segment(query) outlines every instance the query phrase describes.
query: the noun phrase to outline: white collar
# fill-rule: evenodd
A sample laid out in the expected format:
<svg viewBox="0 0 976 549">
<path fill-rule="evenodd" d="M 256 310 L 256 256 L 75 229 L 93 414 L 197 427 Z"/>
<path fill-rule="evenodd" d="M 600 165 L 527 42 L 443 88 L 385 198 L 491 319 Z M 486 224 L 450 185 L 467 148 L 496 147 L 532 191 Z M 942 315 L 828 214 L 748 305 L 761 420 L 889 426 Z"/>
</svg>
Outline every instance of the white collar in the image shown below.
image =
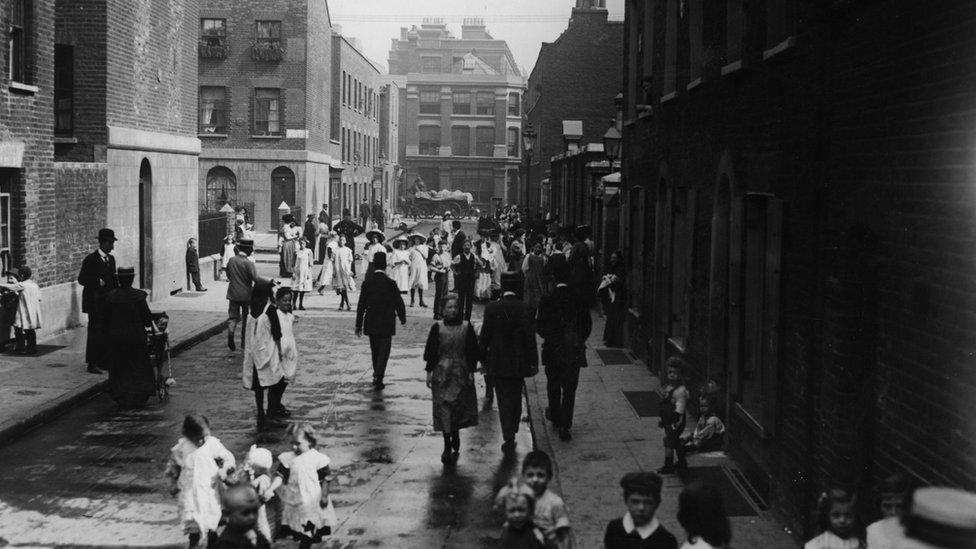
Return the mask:
<svg viewBox="0 0 976 549">
<path fill-rule="evenodd" d="M 109 256 L 110 255 L 106 253 L 100 248 L 98 248 L 97 251 L 100 256 L 103 260 L 107 260 Z"/>
<path fill-rule="evenodd" d="M 655 516 L 648 524 L 638 527 L 634 523 L 632 517 L 629 512 L 622 518 L 622 524 L 625 532 L 629 534 L 636 530 L 641 539 L 647 539 L 661 526 L 658 520 Z"/>
</svg>

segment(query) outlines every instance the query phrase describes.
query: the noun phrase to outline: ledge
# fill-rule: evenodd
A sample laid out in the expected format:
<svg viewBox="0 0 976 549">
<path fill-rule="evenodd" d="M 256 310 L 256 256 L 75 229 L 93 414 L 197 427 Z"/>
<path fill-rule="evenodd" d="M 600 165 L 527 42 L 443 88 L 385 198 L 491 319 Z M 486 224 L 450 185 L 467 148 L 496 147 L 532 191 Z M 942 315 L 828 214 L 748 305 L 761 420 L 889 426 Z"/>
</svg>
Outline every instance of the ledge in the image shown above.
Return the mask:
<svg viewBox="0 0 976 549">
<path fill-rule="evenodd" d="M 691 83 L 687 84 L 686 89 L 690 91 L 691 90 L 697 87 L 702 84 L 702 79 L 703 78 L 699 77 L 689 82 Z"/>
<path fill-rule="evenodd" d="M 27 95 L 33 95 L 39 93 L 39 87 L 35 85 L 31 85 L 15 81 L 11 81 L 9 84 L 9 90 L 16 93 Z"/>
<path fill-rule="evenodd" d="M 219 133 L 198 133 L 198 138 L 227 138 L 229 134 Z"/>
<path fill-rule="evenodd" d="M 741 70 L 743 66 L 742 60 L 738 60 L 731 63 L 727 64 L 721 68 L 721 75 L 725 76 Z"/>
<path fill-rule="evenodd" d="M 685 338 L 681 337 L 671 337 L 667 339 L 667 343 L 683 355 L 686 354 L 687 351 Z"/>
<path fill-rule="evenodd" d="M 775 46 L 763 52 L 763 60 L 767 60 L 775 56 L 794 48 L 796 44 L 796 36 L 790 36 Z"/>
<path fill-rule="evenodd" d="M 677 98 L 678 96 L 677 92 L 675 91 L 674 91 L 664 95 L 660 98 L 660 103 L 663 104 L 667 102 L 671 101 Z"/>
<path fill-rule="evenodd" d="M 250 135 L 250 139 L 271 140 L 277 140 L 284 139 L 284 135 Z"/>
<path fill-rule="evenodd" d="M 643 111 L 638 114 L 638 120 L 640 120 L 651 117 L 653 113 L 653 111 L 649 109 Z"/>
<path fill-rule="evenodd" d="M 767 439 L 771 437 L 771 433 L 760 424 L 740 403 L 736 402 L 733 407 L 735 414 L 742 420 L 744 424 L 757 434 L 761 439 Z"/>
<path fill-rule="evenodd" d="M 636 118 L 634 119 L 630 119 L 626 120 L 623 122 L 623 126 L 628 127 L 630 127 L 636 124 L 637 120 Z"/>
<path fill-rule="evenodd" d="M 52 141 L 56 144 L 77 144 L 78 142 L 77 137 L 59 136 L 55 136 Z"/>
</svg>

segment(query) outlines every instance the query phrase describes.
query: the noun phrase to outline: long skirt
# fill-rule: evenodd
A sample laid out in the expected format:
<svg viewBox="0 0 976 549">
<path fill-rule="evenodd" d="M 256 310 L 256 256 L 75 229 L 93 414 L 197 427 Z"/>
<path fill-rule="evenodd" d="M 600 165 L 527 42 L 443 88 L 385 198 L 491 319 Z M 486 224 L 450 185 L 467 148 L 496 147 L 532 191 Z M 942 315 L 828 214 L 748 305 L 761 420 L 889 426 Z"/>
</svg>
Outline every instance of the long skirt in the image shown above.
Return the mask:
<svg viewBox="0 0 976 549">
<path fill-rule="evenodd" d="M 454 400 L 450 400 L 435 398 L 433 402 L 433 425 L 435 431 L 444 432 L 452 432 L 478 424 L 478 415 L 477 396 L 474 384 L 462 389 Z"/>
<path fill-rule="evenodd" d="M 284 277 L 292 275 L 296 258 L 296 240 L 288 240 L 283 243 L 280 255 L 280 276 Z"/>
<path fill-rule="evenodd" d="M 106 366 L 108 367 L 108 391 L 110 395 L 120 406 L 127 407 L 142 406 L 155 391 L 155 372 L 152 366 L 144 340 L 132 341 L 117 341 L 108 341 L 108 358 Z"/>
</svg>

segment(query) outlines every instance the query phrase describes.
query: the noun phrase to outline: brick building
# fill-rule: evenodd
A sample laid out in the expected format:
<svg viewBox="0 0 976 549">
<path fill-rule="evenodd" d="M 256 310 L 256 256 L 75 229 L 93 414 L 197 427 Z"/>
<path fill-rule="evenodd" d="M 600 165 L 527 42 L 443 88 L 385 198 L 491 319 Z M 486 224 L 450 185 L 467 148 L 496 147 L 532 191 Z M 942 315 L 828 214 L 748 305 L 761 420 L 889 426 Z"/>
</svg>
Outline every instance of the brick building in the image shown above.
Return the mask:
<svg viewBox="0 0 976 549">
<path fill-rule="evenodd" d="M 693 364 L 693 386 L 711 380 L 726 399 L 727 446 L 751 486 L 799 536 L 812 535 L 814 502 L 825 484 L 850 483 L 869 496 L 878 479 L 899 469 L 926 483 L 976 488 L 976 433 L 968 411 L 976 378 L 973 357 L 976 266 L 965 251 L 974 245 L 973 141 L 972 90 L 975 11 L 968 2 L 952 2 L 933 7 L 915 2 L 709 2 L 702 0 L 627 1 L 626 5 L 625 108 L 621 229 L 630 271 L 629 345 L 658 369 L 666 355 L 682 354 Z M 871 497 L 861 498 L 872 512 Z"/>
<path fill-rule="evenodd" d="M 395 212 L 398 206 L 398 198 L 402 192 L 400 188 L 402 170 L 400 164 L 399 119 L 404 82 L 402 78 L 387 75 L 381 76 L 380 101 L 380 166 L 382 170 L 382 183 L 381 200 L 385 211 L 390 215 Z"/>
<path fill-rule="evenodd" d="M 198 115 L 194 117 L 202 144 L 199 172 L 199 210 L 217 210 L 226 202 L 247 207 L 257 230 L 277 230 L 279 222 L 278 208 L 283 201 L 296 212 L 316 212 L 321 204 L 329 200 L 330 173 L 341 170 L 330 105 L 335 84 L 330 68 L 333 54 L 332 28 L 326 0 L 276 0 L 272 1 L 206 0 L 200 3 L 199 20 L 193 25 L 199 58 Z"/>
<path fill-rule="evenodd" d="M 400 39 L 393 39 L 389 62 L 390 74 L 406 76 L 405 102 L 400 117 L 401 143 L 407 183 L 421 178 L 429 189 L 462 190 L 474 194 L 474 205 L 482 209 L 491 207 L 493 198 L 505 203 L 517 201 L 521 126 L 521 98 L 524 80 L 505 41 L 493 39 L 480 19 L 465 19 L 460 38 L 456 38 L 440 19 L 427 19 L 420 27 L 402 28 Z"/>
<path fill-rule="evenodd" d="M 196 3 L 184 0 L 58 0 L 56 4 L 54 149 L 56 164 L 56 185 L 68 202 L 67 211 L 78 211 L 69 217 L 70 261 L 77 270 L 84 255 L 95 248 L 95 224 L 114 228 L 119 239 L 115 252 L 119 266 L 135 266 L 139 285 L 156 299 L 184 286 L 186 239 L 196 236 L 195 182 L 200 144 L 196 136 Z M 96 218 L 98 223 L 75 221 L 74 217 Z"/>
<path fill-rule="evenodd" d="M 566 151 L 568 146 L 577 148 L 588 143 L 599 143 L 615 115 L 614 97 L 622 90 L 622 68 L 620 63 L 607 61 L 622 59 L 624 26 L 622 21 L 608 21 L 608 13 L 604 0 L 577 0 L 567 27 L 554 42 L 542 44 L 536 63 L 529 75 L 524 100 L 525 118 L 538 134 L 521 199 L 531 215 L 540 210 L 541 181 L 549 176 L 551 158 Z M 576 129 L 575 133 L 566 133 L 564 122 Z"/>
<path fill-rule="evenodd" d="M 332 189 L 333 213 L 340 213 L 342 208 L 348 208 L 356 217 L 360 203 L 366 199 L 372 206 L 373 200 L 380 199 L 373 187 L 374 180 L 380 180 L 381 175 L 373 171 L 379 166 L 380 114 L 379 81 L 380 69 L 364 55 L 359 40 L 345 37 L 338 31 L 333 33 L 332 73 L 334 82 L 332 104 L 332 117 L 338 124 L 337 138 L 341 145 L 341 156 L 342 168 L 341 185 Z"/>
</svg>

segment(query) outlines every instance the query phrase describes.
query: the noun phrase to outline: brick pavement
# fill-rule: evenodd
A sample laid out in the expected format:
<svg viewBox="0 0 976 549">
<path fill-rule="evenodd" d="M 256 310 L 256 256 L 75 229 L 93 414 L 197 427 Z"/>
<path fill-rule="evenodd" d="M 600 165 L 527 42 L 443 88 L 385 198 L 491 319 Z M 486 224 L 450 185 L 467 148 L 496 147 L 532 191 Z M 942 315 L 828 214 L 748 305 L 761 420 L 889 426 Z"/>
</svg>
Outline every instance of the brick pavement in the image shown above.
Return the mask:
<svg viewBox="0 0 976 549">
<path fill-rule="evenodd" d="M 542 415 L 547 406 L 545 371 L 526 383 L 529 411 L 535 446 L 552 456 L 556 470 L 555 490 L 564 497 L 572 523 L 577 547 L 588 548 L 601 547 L 606 523 L 626 512 L 618 482 L 625 472 L 643 470 L 654 471 L 663 465 L 663 430 L 657 426 L 658 417 L 639 417 L 622 391 L 652 391 L 660 386 L 659 379 L 651 374 L 643 363 L 630 356 L 629 364 L 605 364 L 595 350 L 602 349 L 603 318 L 595 313 L 593 333 L 588 343 L 588 367 L 581 371 L 571 442 L 563 442 Z M 798 544 L 766 513 L 753 508 L 754 516 L 732 516 L 733 546 L 794 549 Z M 657 514 L 664 526 L 681 540 L 684 534 L 676 519 L 677 499 L 684 484 L 676 475 L 663 476 L 662 502 Z M 736 470 L 736 464 L 723 453 L 708 455 L 689 455 L 689 467 L 720 467 L 726 470 Z"/>
</svg>

